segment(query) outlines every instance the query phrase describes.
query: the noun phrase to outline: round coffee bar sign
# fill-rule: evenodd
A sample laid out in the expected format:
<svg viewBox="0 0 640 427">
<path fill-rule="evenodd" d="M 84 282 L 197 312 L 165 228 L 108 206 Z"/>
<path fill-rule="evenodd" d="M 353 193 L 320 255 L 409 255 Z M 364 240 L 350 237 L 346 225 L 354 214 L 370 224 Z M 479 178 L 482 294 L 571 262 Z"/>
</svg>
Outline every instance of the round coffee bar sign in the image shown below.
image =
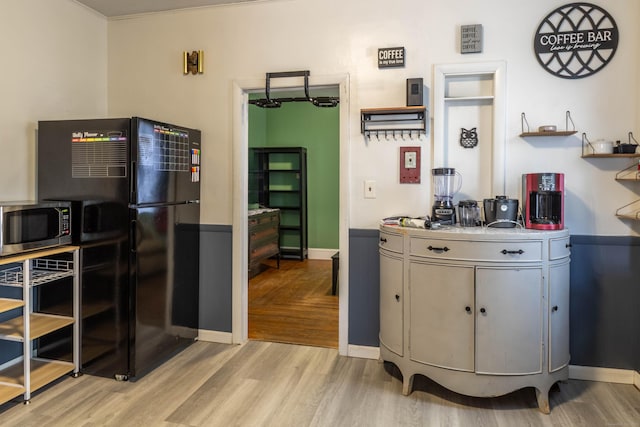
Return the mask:
<svg viewBox="0 0 640 427">
<path fill-rule="evenodd" d="M 600 7 L 589 3 L 573 3 L 558 8 L 549 14 L 540 24 L 535 35 L 534 46 L 535 53 L 540 64 L 549 72 L 558 77 L 570 79 L 576 79 L 589 76 L 601 70 L 611 61 L 617 49 L 619 36 L 615 21 L 609 13 Z"/>
</svg>

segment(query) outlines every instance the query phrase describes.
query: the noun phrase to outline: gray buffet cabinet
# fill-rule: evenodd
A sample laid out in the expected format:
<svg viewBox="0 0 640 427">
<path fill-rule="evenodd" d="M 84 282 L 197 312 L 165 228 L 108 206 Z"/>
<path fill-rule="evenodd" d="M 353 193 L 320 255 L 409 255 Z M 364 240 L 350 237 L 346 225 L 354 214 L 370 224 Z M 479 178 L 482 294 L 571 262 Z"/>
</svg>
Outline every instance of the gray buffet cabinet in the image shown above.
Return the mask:
<svg viewBox="0 0 640 427">
<path fill-rule="evenodd" d="M 500 396 L 525 387 L 535 387 L 539 411 L 550 413 L 548 392 L 556 382 L 568 379 L 569 347 L 569 318 L 570 254 L 569 231 L 540 231 L 517 228 L 454 227 L 432 230 L 381 225 L 379 246 L 380 262 L 380 359 L 396 364 L 403 376 L 403 394 L 408 395 L 412 390 L 414 374 L 421 374 L 457 393 L 479 397 Z"/>
</svg>

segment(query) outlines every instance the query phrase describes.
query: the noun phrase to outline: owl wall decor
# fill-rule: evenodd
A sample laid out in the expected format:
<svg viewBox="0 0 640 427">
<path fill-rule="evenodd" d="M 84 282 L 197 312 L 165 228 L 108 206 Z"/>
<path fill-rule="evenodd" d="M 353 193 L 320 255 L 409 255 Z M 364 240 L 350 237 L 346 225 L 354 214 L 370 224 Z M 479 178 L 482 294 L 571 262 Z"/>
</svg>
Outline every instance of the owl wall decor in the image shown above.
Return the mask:
<svg viewBox="0 0 640 427">
<path fill-rule="evenodd" d="M 461 128 L 460 145 L 465 148 L 472 148 L 478 145 L 478 137 L 476 127 L 468 130 L 464 128 Z"/>
</svg>

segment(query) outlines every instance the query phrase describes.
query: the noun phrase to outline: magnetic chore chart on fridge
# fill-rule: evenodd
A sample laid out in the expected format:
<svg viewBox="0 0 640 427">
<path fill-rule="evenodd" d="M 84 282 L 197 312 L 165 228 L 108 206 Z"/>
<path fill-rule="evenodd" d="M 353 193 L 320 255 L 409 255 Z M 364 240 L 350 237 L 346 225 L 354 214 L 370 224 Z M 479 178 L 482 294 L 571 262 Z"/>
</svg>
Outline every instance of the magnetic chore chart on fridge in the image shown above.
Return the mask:
<svg viewBox="0 0 640 427">
<path fill-rule="evenodd" d="M 165 126 L 158 125 L 154 125 L 153 134 L 140 134 L 139 139 L 140 161 L 143 166 L 152 166 L 155 170 L 162 171 L 176 171 L 191 172 L 191 154 L 189 144 L 189 133 L 185 130 L 169 128 Z"/>
<path fill-rule="evenodd" d="M 72 132 L 71 136 L 72 150 L 72 178 L 125 178 L 127 174 L 127 149 L 128 137 L 121 131 L 97 130 L 80 130 Z"/>
</svg>

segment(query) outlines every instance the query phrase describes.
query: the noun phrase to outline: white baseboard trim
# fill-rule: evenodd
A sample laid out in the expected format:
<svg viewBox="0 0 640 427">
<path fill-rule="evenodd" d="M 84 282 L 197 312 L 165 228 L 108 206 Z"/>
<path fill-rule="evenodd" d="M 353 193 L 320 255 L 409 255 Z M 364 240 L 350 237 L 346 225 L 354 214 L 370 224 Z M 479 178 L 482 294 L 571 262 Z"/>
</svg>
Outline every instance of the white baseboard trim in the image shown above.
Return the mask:
<svg viewBox="0 0 640 427">
<path fill-rule="evenodd" d="M 339 249 L 326 249 L 312 248 L 308 248 L 308 258 L 314 260 L 331 260 L 331 258 Z"/>
<path fill-rule="evenodd" d="M 640 383 L 640 375 L 637 371 L 630 370 L 611 368 L 593 367 L 573 365 L 569 365 L 569 378 L 572 379 L 627 384 L 636 384 Z"/>
<path fill-rule="evenodd" d="M 198 333 L 198 340 L 207 342 L 211 342 L 227 344 L 233 344 L 232 337 L 232 333 L 209 330 L 200 329 Z"/>
<path fill-rule="evenodd" d="M 380 352 L 379 347 L 362 346 L 354 345 L 348 345 L 347 354 L 348 357 L 352 357 L 377 360 L 380 356 Z"/>
</svg>

